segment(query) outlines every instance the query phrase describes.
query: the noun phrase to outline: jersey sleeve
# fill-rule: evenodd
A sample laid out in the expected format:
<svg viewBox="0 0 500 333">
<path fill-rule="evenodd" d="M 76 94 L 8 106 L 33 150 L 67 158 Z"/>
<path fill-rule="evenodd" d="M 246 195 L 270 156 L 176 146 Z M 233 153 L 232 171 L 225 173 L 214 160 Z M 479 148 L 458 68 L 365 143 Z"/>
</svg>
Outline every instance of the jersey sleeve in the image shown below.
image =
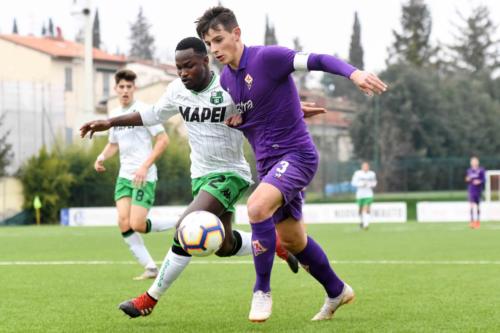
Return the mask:
<svg viewBox="0 0 500 333">
<path fill-rule="evenodd" d="M 355 172 L 353 175 L 351 182 L 351 185 L 355 187 L 359 187 L 360 185 L 358 174 L 358 172 Z"/>
<path fill-rule="evenodd" d="M 108 138 L 108 142 L 111 143 L 118 143 L 118 140 L 117 140 L 114 127 L 111 127 L 109 130 Z"/>
<path fill-rule="evenodd" d="M 375 172 L 372 173 L 372 178 L 370 183 L 370 187 L 372 188 L 376 187 L 377 184 L 377 180 Z"/>
<path fill-rule="evenodd" d="M 161 133 L 165 132 L 164 126 L 160 124 L 156 124 L 158 125 L 148 126 L 146 127 L 149 133 L 154 137 Z"/>
<path fill-rule="evenodd" d="M 142 121 L 145 126 L 149 126 L 161 124 L 163 123 L 171 117 L 177 114 L 178 112 L 177 108 L 173 101 L 173 96 L 174 92 L 171 83 L 167 88 L 165 92 L 155 104 L 145 109 L 140 111 Z"/>
<path fill-rule="evenodd" d="M 279 46 L 268 46 L 261 49 L 261 54 L 263 66 L 267 72 L 274 80 L 278 80 L 286 77 L 294 71 L 294 60 L 296 53 L 296 51 L 283 47 Z"/>
<path fill-rule="evenodd" d="M 301 60 L 297 60 L 297 64 L 304 66 L 304 63 L 307 63 L 307 70 L 312 71 L 319 71 L 326 72 L 331 74 L 343 76 L 349 78 L 356 68 L 348 63 L 334 56 L 323 54 L 316 54 L 312 53 L 307 55 L 307 61 L 301 58 L 306 56 L 303 54 L 298 54 L 296 58 Z"/>
</svg>

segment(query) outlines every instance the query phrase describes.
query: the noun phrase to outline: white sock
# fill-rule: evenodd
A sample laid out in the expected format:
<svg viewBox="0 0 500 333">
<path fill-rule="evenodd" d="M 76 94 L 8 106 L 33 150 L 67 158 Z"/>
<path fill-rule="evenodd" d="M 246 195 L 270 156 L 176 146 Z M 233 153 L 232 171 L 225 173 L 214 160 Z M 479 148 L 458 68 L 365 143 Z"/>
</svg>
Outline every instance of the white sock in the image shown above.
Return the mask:
<svg viewBox="0 0 500 333">
<path fill-rule="evenodd" d="M 234 230 L 237 231 L 241 236 L 242 241 L 242 245 L 241 247 L 235 255 L 236 256 L 244 256 L 251 255 L 252 253 L 252 247 L 251 234 L 252 233 L 239 230 Z"/>
<path fill-rule="evenodd" d="M 364 212 L 362 214 L 362 219 L 361 217 L 362 223 L 362 225 L 365 229 L 368 225 L 368 213 Z"/>
<path fill-rule="evenodd" d="M 160 232 L 165 231 L 174 227 L 176 226 L 177 220 L 159 220 L 155 219 L 153 222 L 150 218 L 145 222 L 150 225 L 148 227 L 149 231 Z"/>
<path fill-rule="evenodd" d="M 189 263 L 192 257 L 183 256 L 176 254 L 170 249 L 167 254 L 161 266 L 159 273 L 156 278 L 154 282 L 148 291 L 148 294 L 157 300 L 160 298 L 173 283 L 187 266 Z"/>
<path fill-rule="evenodd" d="M 365 218 L 365 227 L 368 227 L 371 222 L 371 215 L 370 213 L 366 213 Z"/>
<path fill-rule="evenodd" d="M 156 265 L 153 259 L 145 246 L 142 238 L 139 233 L 135 232 L 127 236 L 124 236 L 124 242 L 128 245 L 130 250 L 135 257 L 141 266 L 142 265 L 146 269 L 155 269 Z"/>
</svg>

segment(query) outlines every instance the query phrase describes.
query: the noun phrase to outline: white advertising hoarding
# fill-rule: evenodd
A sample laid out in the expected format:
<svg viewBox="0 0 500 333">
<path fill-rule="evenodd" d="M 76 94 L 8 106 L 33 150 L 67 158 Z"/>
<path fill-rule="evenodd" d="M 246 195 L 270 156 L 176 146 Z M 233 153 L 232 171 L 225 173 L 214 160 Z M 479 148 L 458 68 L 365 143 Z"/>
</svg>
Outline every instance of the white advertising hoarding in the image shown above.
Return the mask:
<svg viewBox="0 0 500 333">
<path fill-rule="evenodd" d="M 307 223 L 359 223 L 358 208 L 357 204 L 306 204 L 303 211 L 304 215 L 304 221 Z M 61 215 L 61 224 L 71 226 L 110 226 L 117 225 L 117 213 L 115 207 L 102 207 L 98 208 L 70 208 L 65 210 Z M 402 223 L 407 221 L 407 213 L 406 204 L 402 202 L 389 202 L 387 203 L 374 203 L 372 206 L 372 220 L 376 223 L 384 222 L 395 223 Z M 158 206 L 151 209 L 148 217 L 153 220 L 176 222 L 186 207 L 187 206 Z M 236 224 L 248 224 L 247 210 L 245 205 L 238 205 L 236 215 Z"/>
<path fill-rule="evenodd" d="M 470 219 L 470 204 L 467 202 L 417 202 L 417 222 L 468 222 Z M 500 202 L 485 202 L 480 204 L 480 209 L 481 221 L 500 221 Z"/>
</svg>

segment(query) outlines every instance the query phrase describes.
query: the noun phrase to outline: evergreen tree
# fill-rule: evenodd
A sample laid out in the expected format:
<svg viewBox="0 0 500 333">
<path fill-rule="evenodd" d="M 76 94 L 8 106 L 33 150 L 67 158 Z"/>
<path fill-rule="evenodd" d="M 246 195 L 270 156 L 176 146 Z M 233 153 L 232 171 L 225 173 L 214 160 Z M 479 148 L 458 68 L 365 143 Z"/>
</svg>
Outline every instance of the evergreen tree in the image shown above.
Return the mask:
<svg viewBox="0 0 500 333">
<path fill-rule="evenodd" d="M 50 37 L 54 37 L 54 27 L 53 22 L 51 18 L 49 18 L 48 28 L 48 32 Z"/>
<path fill-rule="evenodd" d="M 41 31 L 41 36 L 46 36 L 47 32 L 47 30 L 45 24 L 46 23 L 43 23 Z"/>
<path fill-rule="evenodd" d="M 356 101 L 364 99 L 364 95 L 360 94 L 350 81 L 342 77 L 333 75 L 328 73 L 323 73 L 321 82 L 324 87 L 324 90 L 327 95 L 334 97 L 347 97 L 356 100 Z M 361 45 L 361 26 L 356 11 L 354 17 L 353 29 L 350 46 L 349 57 L 348 62 L 361 69 L 364 69 L 363 54 L 363 49 Z"/>
<path fill-rule="evenodd" d="M 268 15 L 266 15 L 266 19 L 265 36 L 264 45 L 274 45 L 278 44 L 277 39 L 275 33 L 275 27 L 270 24 Z"/>
<path fill-rule="evenodd" d="M 100 25 L 99 18 L 98 9 L 96 9 L 95 17 L 94 17 L 92 33 L 93 33 L 93 47 L 99 49 L 101 44 L 100 29 Z"/>
<path fill-rule="evenodd" d="M 361 26 L 359 21 L 357 12 L 355 12 L 354 18 L 353 31 L 351 37 L 350 49 L 349 54 L 349 61 L 351 64 L 359 69 L 364 69 L 364 63 L 363 59 L 364 53 L 363 48 L 361 44 Z"/>
<path fill-rule="evenodd" d="M 12 34 L 18 34 L 17 20 L 15 19 L 14 18 L 13 25 Z"/>
<path fill-rule="evenodd" d="M 497 45 L 499 45 L 500 41 L 494 39 L 497 27 L 493 22 L 490 16 L 487 6 L 477 6 L 468 18 L 459 15 L 463 22 L 463 26 L 458 26 L 458 33 L 455 44 L 449 47 L 453 54 L 453 64 L 460 69 L 470 72 L 491 71 L 500 66 L 500 59 L 498 53 Z"/>
<path fill-rule="evenodd" d="M 131 42 L 131 47 L 128 55 L 132 58 L 144 59 L 149 60 L 153 60 L 155 51 L 154 41 L 154 37 L 150 33 L 151 24 L 147 20 L 143 13 L 142 7 L 140 7 L 136 22 L 130 25 L 131 31 L 131 35 L 129 38 Z"/>
<path fill-rule="evenodd" d="M 389 63 L 402 62 L 411 64 L 420 67 L 431 63 L 432 57 L 436 54 L 438 50 L 430 44 L 430 38 L 432 27 L 432 20 L 430 12 L 424 0 L 408 0 L 408 2 L 402 5 L 402 15 L 401 19 L 402 31 L 399 33 L 393 29 L 395 40 L 392 46 L 389 50 Z"/>
</svg>

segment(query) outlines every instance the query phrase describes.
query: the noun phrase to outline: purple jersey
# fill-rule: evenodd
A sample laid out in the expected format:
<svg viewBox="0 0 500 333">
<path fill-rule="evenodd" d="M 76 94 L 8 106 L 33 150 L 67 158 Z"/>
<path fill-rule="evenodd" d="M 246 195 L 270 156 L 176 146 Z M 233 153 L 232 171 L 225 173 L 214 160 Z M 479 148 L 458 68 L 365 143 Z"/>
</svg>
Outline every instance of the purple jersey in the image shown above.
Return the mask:
<svg viewBox="0 0 500 333">
<path fill-rule="evenodd" d="M 467 171 L 466 176 L 468 179 L 468 190 L 469 194 L 479 194 L 479 196 L 484 188 L 485 180 L 485 169 L 481 167 L 477 168 L 469 168 Z"/>
<path fill-rule="evenodd" d="M 238 127 L 248 139 L 255 153 L 257 162 L 270 157 L 280 156 L 292 151 L 315 149 L 311 138 L 308 132 L 301 108 L 299 96 L 291 74 L 294 70 L 293 62 L 296 52 L 286 48 L 274 46 L 270 47 L 257 46 L 255 47 L 245 47 L 238 69 L 233 71 L 229 66 L 225 66 L 221 75 L 221 85 L 231 96 L 243 118 L 243 124 Z"/>
</svg>

